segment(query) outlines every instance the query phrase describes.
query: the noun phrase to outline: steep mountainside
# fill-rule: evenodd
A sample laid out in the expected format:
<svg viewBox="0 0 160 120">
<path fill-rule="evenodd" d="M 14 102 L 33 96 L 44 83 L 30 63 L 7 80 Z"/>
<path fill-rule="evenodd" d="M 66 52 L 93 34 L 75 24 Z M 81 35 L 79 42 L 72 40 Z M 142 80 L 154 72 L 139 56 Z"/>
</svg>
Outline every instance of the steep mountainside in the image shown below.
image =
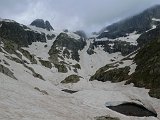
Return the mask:
<svg viewBox="0 0 160 120">
<path fill-rule="evenodd" d="M 129 35 L 129 33 L 133 33 L 135 31 L 139 34 L 140 34 L 150 29 L 155 25 L 159 24 L 160 21 L 155 20 L 158 19 L 160 19 L 160 5 L 156 5 L 158 6 L 155 6 L 146 10 L 143 12 L 139 14 L 129 18 L 125 20 L 123 20 L 119 22 L 114 24 L 107 27 L 101 31 L 99 36 L 98 37 L 98 38 L 102 38 L 106 37 L 112 39 L 116 39 L 114 38 L 120 37 L 127 36 L 127 32 Z"/>
<path fill-rule="evenodd" d="M 141 47 L 135 54 L 133 57 L 128 56 L 120 61 L 113 64 L 109 64 L 99 69 L 90 79 L 91 80 L 97 80 L 105 82 L 106 81 L 118 82 L 122 81 L 127 80 L 127 83 L 134 83 L 135 86 L 140 87 L 144 87 L 150 89 L 150 95 L 154 97 L 160 98 L 160 94 L 159 89 L 160 89 L 159 70 L 159 61 L 160 49 L 159 45 L 160 37 L 160 33 L 159 35 L 160 29 L 158 25 L 157 28 L 154 29 L 144 33 L 139 37 L 137 41 L 141 43 L 140 45 Z M 134 70 L 133 72 L 129 74 L 129 73 L 131 69 Z M 124 63 L 127 61 L 131 63 L 128 64 Z M 135 67 L 134 68 L 134 69 L 131 68 Z"/>
<path fill-rule="evenodd" d="M 11 41 L 18 44 L 20 46 L 25 46 L 25 47 L 32 44 L 34 42 L 38 41 L 42 42 L 46 42 L 46 39 L 44 34 L 40 34 L 32 31 L 31 29 L 24 25 L 22 25 L 14 21 L 6 20 L 2 21 L 4 20 L 0 21 L 0 36 L 5 39 L 9 41 Z"/>
<path fill-rule="evenodd" d="M 147 38 L 145 38 L 145 34 L 143 34 L 144 33 L 149 30 L 154 29 L 160 24 L 160 6 L 158 5 L 151 8 L 150 8 L 139 14 L 129 18 L 116 23 L 106 27 L 107 28 L 102 29 L 100 33 L 92 38 L 93 40 L 90 45 L 90 49 L 89 47 L 88 52 L 90 54 L 94 54 L 94 48 L 96 48 L 98 46 L 102 46 L 103 50 L 110 53 L 121 52 L 122 55 L 125 56 L 133 52 L 145 44 L 150 40 L 152 40 L 152 38 L 150 38 L 150 36 Z M 149 32 L 146 33 L 146 34 L 153 34 Z"/>
</svg>

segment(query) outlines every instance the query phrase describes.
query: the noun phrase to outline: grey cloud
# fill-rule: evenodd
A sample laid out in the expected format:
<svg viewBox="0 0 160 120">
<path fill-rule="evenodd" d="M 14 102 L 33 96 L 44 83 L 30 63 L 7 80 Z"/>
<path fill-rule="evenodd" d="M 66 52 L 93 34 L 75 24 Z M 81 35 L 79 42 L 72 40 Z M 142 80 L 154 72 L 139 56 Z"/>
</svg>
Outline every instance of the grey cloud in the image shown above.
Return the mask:
<svg viewBox="0 0 160 120">
<path fill-rule="evenodd" d="M 37 18 L 41 18 L 49 20 L 55 29 L 60 29 L 67 28 L 71 30 L 82 29 L 83 29 L 90 32 L 91 31 L 96 31 L 105 26 L 119 20 L 132 15 L 136 14 L 145 9 L 154 5 L 155 4 L 160 4 L 160 0 L 1 0 L 0 3 L 0 17 L 3 18 L 8 18 L 13 19 L 21 23 L 26 24 L 30 24 L 33 20 Z"/>
</svg>

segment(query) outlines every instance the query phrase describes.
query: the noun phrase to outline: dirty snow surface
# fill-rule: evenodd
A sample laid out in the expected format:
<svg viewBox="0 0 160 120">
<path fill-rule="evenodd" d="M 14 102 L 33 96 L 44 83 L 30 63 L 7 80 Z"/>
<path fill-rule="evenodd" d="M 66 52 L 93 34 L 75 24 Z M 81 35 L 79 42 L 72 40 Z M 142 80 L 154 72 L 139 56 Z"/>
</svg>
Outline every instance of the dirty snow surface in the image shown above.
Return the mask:
<svg viewBox="0 0 160 120">
<path fill-rule="evenodd" d="M 28 61 L 27 66 L 32 67 L 36 73 L 42 75 L 45 81 L 35 77 L 32 75 L 32 71 L 28 69 L 21 64 L 8 59 L 6 56 L 11 56 L 15 57 L 15 55 L 12 55 L 5 52 L 0 52 L 0 63 L 14 73 L 14 76 L 18 79 L 16 80 L 11 78 L 1 73 L 0 74 L 0 120 L 94 120 L 95 117 L 100 116 L 106 116 L 117 117 L 123 120 L 156 120 L 160 119 L 160 100 L 153 98 L 149 97 L 148 92 L 149 90 L 142 88 L 135 88 L 132 84 L 125 86 L 124 82 L 118 83 L 113 83 L 107 82 L 103 83 L 98 81 L 89 81 L 89 77 L 95 73 L 97 69 L 109 63 L 111 63 L 110 59 L 116 58 L 116 61 L 123 58 L 120 53 L 109 54 L 104 52 L 101 47 L 96 49 L 96 54 L 89 56 L 86 52 L 89 42 L 83 51 L 79 51 L 81 61 L 79 63 L 83 69 L 78 70 L 78 75 L 83 76 L 78 83 L 70 84 L 65 85 L 60 83 L 66 77 L 74 73 L 71 70 L 67 73 L 58 73 L 56 68 L 49 69 L 43 66 L 38 62 L 37 64 L 32 64 Z M 106 107 L 106 103 L 111 105 L 124 102 L 134 102 L 139 104 L 143 104 L 147 109 L 157 112 L 159 118 L 151 117 L 129 117 L 116 112 L 111 110 Z M 37 42 L 32 44 L 29 48 L 25 48 L 32 54 L 34 54 L 36 59 L 39 57 L 46 59 L 48 59 L 48 52 L 55 38 L 45 43 L 41 43 Z M 64 89 L 68 89 L 78 91 L 78 92 L 71 94 L 61 91 Z M 133 63 L 131 72 L 133 72 L 136 66 Z M 7 65 L 2 61 L 4 60 L 10 65 Z M 46 43 L 48 46 L 47 48 L 43 48 Z M 25 56 L 21 57 L 26 60 Z M 69 60 L 67 61 L 74 62 Z"/>
</svg>

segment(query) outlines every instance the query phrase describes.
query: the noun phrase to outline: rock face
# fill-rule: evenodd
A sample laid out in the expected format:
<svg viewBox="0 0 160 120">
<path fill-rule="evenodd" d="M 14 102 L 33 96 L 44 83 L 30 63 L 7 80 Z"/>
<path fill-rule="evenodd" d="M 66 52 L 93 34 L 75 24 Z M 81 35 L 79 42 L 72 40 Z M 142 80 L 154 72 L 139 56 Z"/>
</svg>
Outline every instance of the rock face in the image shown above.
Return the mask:
<svg viewBox="0 0 160 120">
<path fill-rule="evenodd" d="M 26 50 L 19 48 L 19 50 L 25 57 L 29 59 L 32 64 L 37 64 L 37 61 L 34 57 L 34 55 L 32 55 Z"/>
<path fill-rule="evenodd" d="M 52 26 L 50 25 L 49 21 L 45 21 L 42 19 L 38 19 L 34 20 L 31 24 L 33 26 L 35 26 L 41 28 L 49 30 L 47 31 L 54 30 Z"/>
<path fill-rule="evenodd" d="M 153 40 L 140 49 L 138 53 L 135 57 L 135 59 L 134 59 L 137 65 L 136 71 L 133 74 L 129 82 L 130 84 L 131 82 L 135 84 L 135 86 L 140 87 L 144 87 L 150 89 L 151 89 L 151 95 L 155 97 L 160 98 L 160 95 L 158 90 L 160 89 L 160 46 L 160 39 L 154 40 Z M 153 93 L 154 91 L 154 95 Z"/>
<path fill-rule="evenodd" d="M 69 76 L 62 81 L 60 82 L 65 84 L 70 83 L 78 83 L 76 82 L 80 81 L 80 76 L 75 75 L 71 75 Z"/>
<path fill-rule="evenodd" d="M 160 39 L 160 26 L 159 24 L 156 28 L 156 29 L 151 30 L 142 34 L 137 40 L 139 47 L 141 47 L 148 43 L 152 40 L 156 40 Z"/>
<path fill-rule="evenodd" d="M 48 40 L 51 40 L 56 37 L 55 36 L 53 33 L 52 35 L 48 35 L 46 36 Z"/>
<path fill-rule="evenodd" d="M 52 64 L 48 61 L 43 60 L 39 60 L 42 65 L 46 67 L 51 69 L 52 68 Z"/>
<path fill-rule="evenodd" d="M 127 66 L 123 68 L 114 68 L 115 66 L 110 65 L 106 65 L 106 66 L 101 68 L 97 71 L 96 72 L 90 79 L 90 81 L 95 80 L 101 81 L 104 82 L 108 81 L 115 82 L 120 82 L 126 80 L 130 79 L 129 78 L 129 75 L 128 74 L 130 69 L 131 68 Z M 110 69 L 112 70 L 109 70 Z"/>
<path fill-rule="evenodd" d="M 136 63 L 137 66 L 134 73 L 130 75 L 128 75 L 130 68 L 127 66 L 126 66 L 122 68 L 118 68 L 118 65 L 117 68 L 114 64 L 110 65 L 107 65 L 99 69 L 90 79 L 91 80 L 97 80 L 105 82 L 105 81 L 118 82 L 125 80 L 129 80 L 125 83 L 127 84 L 132 83 L 137 87 L 144 87 L 151 90 L 150 91 L 149 94 L 153 97 L 160 98 L 160 91 L 159 93 L 160 87 L 160 46 L 160 32 L 159 25 L 157 28 L 149 31 L 142 34 L 138 40 L 140 49 L 137 52 L 136 56 L 134 57 L 133 58 L 133 62 Z"/>
<path fill-rule="evenodd" d="M 32 44 L 32 42 L 40 41 L 41 42 L 46 42 L 45 34 L 42 33 L 42 34 L 29 30 L 31 29 L 27 27 L 16 22 L 12 22 L 0 21 L 1 26 L 0 29 L 0 37 L 1 37 L 7 40 L 17 44 L 20 46 L 27 47 L 27 46 Z"/>
<path fill-rule="evenodd" d="M 105 28 L 101 31 L 99 36 L 98 37 L 98 38 L 102 38 L 107 37 L 113 39 L 120 37 L 126 36 L 127 33 L 131 33 L 135 31 L 137 31 L 137 33 L 142 33 L 152 28 L 152 25 L 156 25 L 160 22 L 154 21 L 153 22 L 152 18 L 160 19 L 160 5 L 158 5 L 154 7 L 146 10 L 140 14 L 136 15 L 125 20 L 123 20 L 117 23 L 111 25 Z M 106 32 L 107 31 L 109 32 Z"/>
<path fill-rule="evenodd" d="M 58 53 L 59 55 L 62 51 L 63 52 L 63 56 L 67 56 L 65 55 L 69 56 L 67 57 L 71 56 L 71 59 L 78 61 L 80 60 L 79 56 L 78 51 L 83 49 L 86 44 L 86 43 L 87 42 L 82 39 L 81 38 L 77 40 L 78 39 L 72 38 L 68 35 L 65 33 L 60 33 L 57 37 L 52 46 L 49 52 L 49 54 L 51 57 L 51 59 L 55 59 L 55 57 L 58 57 Z M 68 51 L 69 49 L 71 52 L 71 53 Z M 65 48 L 67 49 L 64 49 Z"/>
<path fill-rule="evenodd" d="M 103 47 L 105 52 L 107 52 L 111 54 L 111 53 L 120 52 L 121 52 L 123 56 L 125 56 L 131 53 L 137 49 L 138 47 L 135 45 L 130 44 L 129 42 L 117 40 L 115 41 L 111 41 L 108 40 L 104 41 L 94 41 L 94 42 L 90 44 L 88 51 L 87 49 L 88 54 L 94 54 L 94 48 L 99 47 L 97 46 L 101 46 Z"/>
</svg>

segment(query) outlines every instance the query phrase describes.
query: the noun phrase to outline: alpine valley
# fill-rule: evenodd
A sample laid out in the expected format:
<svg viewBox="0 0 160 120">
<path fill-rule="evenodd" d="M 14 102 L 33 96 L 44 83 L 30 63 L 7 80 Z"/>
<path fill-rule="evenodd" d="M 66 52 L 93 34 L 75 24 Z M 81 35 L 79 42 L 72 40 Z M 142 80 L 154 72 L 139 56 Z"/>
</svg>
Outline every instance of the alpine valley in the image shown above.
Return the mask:
<svg viewBox="0 0 160 120">
<path fill-rule="evenodd" d="M 80 30 L 73 32 L 66 30 L 60 31 L 53 28 L 49 21 L 45 21 L 42 19 L 36 19 L 29 25 L 24 25 L 8 19 L 0 19 L 0 120 L 159 120 L 160 118 L 160 6 L 158 5 L 144 11 L 139 14 L 105 27 L 99 32 L 89 37 L 82 31 Z M 133 115 L 132 111 L 134 114 L 138 113 L 139 115 Z M 115 106 L 117 110 L 113 110 Z M 129 106 L 131 110 L 129 113 Z"/>
</svg>

